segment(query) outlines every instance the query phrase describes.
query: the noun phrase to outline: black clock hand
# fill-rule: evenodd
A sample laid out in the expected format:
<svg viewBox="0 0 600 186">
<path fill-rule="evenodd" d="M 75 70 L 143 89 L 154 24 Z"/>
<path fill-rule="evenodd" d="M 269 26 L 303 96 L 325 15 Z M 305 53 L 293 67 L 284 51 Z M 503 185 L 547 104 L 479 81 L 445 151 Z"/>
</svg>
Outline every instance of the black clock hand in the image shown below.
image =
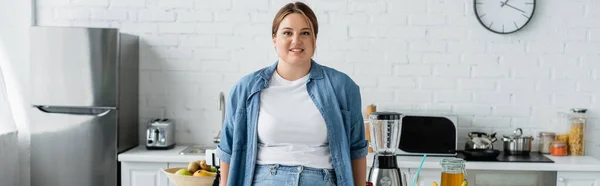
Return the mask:
<svg viewBox="0 0 600 186">
<path fill-rule="evenodd" d="M 501 1 L 501 7 L 502 7 L 506 4 L 507 4 L 509 0 L 506 0 L 506 1 L 502 3 Z"/>
<path fill-rule="evenodd" d="M 506 5 L 521 12 L 523 13 L 527 13 L 526 12 L 515 7 L 509 4 L 505 3 L 503 4 Z"/>
</svg>

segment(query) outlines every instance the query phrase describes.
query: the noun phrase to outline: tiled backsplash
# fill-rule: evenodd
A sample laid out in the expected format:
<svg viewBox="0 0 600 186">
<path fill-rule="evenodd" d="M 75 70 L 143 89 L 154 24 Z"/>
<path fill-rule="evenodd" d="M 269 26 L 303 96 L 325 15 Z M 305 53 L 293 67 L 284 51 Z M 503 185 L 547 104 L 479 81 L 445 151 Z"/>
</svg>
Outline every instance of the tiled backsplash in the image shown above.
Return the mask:
<svg viewBox="0 0 600 186">
<path fill-rule="evenodd" d="M 536 134 L 540 131 L 558 130 L 560 124 L 557 113 L 573 107 L 589 108 L 591 117 L 600 117 L 600 21 L 600 2 L 593 0 L 546 0 L 538 4 L 532 21 L 521 31 L 507 35 L 494 34 L 482 27 L 474 16 L 472 0 L 451 1 L 447 0 L 372 0 L 368 1 L 346 0 L 320 1 L 308 1 L 317 13 L 320 29 L 315 60 L 349 74 L 362 88 L 363 105 L 375 104 L 382 110 L 447 113 L 459 116 L 460 137 L 465 137 L 468 131 L 498 132 L 499 137 L 521 126 L 526 134 Z M 121 28 L 123 32 L 133 33 L 141 36 L 141 117 L 140 130 L 144 130 L 147 119 L 160 116 L 160 108 L 166 108 L 166 115 L 177 120 L 177 143 L 210 144 L 220 128 L 220 113 L 218 109 L 218 96 L 220 91 L 227 93 L 232 85 L 243 75 L 273 63 L 277 58 L 269 35 L 273 16 L 286 1 L 264 0 L 245 1 L 241 0 L 86 0 L 79 1 L 59 0 L 38 0 L 36 10 L 38 25 L 108 27 Z M 592 120 L 587 131 L 587 147 L 591 154 L 600 157 L 600 123 Z"/>
</svg>

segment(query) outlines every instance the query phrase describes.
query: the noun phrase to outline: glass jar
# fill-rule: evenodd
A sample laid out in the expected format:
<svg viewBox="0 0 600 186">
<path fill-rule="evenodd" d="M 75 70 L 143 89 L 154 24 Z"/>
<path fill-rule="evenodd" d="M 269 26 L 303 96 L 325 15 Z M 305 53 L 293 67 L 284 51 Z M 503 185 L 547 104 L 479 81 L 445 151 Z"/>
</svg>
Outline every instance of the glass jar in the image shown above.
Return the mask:
<svg viewBox="0 0 600 186">
<path fill-rule="evenodd" d="M 442 167 L 441 180 L 441 186 L 461 186 L 466 177 L 465 160 L 458 158 L 444 158 L 446 159 L 442 159 L 440 163 Z"/>
<path fill-rule="evenodd" d="M 556 140 L 563 141 L 566 143 L 568 142 L 569 134 L 561 134 L 557 136 L 556 139 Z"/>
<path fill-rule="evenodd" d="M 365 134 L 365 139 L 367 140 L 368 144 L 368 152 L 371 153 L 373 152 L 373 150 L 371 138 L 370 127 L 371 129 L 370 124 L 370 120 L 364 120 Z"/>
<path fill-rule="evenodd" d="M 556 140 L 556 134 L 552 132 L 540 132 L 539 137 L 540 141 L 539 142 L 539 151 L 544 154 L 550 154 L 552 142 Z"/>
<path fill-rule="evenodd" d="M 587 117 L 586 114 L 587 109 L 573 108 L 575 109 L 571 109 L 570 120 L 569 118 L 570 125 L 570 129 L 568 141 L 569 155 L 580 156 L 584 155 L 584 134 Z"/>
<path fill-rule="evenodd" d="M 566 156 L 567 154 L 567 143 L 564 141 L 557 140 L 553 142 L 552 143 L 551 151 L 551 155 L 556 156 Z"/>
<path fill-rule="evenodd" d="M 370 105 L 368 105 L 365 112 L 366 112 L 366 114 L 365 118 L 368 118 L 364 120 L 365 126 L 365 137 L 368 142 L 368 152 L 370 153 L 374 152 L 373 150 L 371 138 L 370 128 L 370 120 L 368 119 L 371 113 L 376 112 L 376 106 L 372 104 Z"/>
<path fill-rule="evenodd" d="M 570 111 L 566 111 L 568 112 L 558 112 L 558 116 L 560 116 L 557 118 L 558 124 L 556 124 L 557 129 L 556 127 L 554 130 L 557 134 L 556 136 L 556 140 L 560 140 L 566 142 L 568 145 L 568 139 L 570 131 L 570 124 L 569 119 L 570 115 Z"/>
</svg>

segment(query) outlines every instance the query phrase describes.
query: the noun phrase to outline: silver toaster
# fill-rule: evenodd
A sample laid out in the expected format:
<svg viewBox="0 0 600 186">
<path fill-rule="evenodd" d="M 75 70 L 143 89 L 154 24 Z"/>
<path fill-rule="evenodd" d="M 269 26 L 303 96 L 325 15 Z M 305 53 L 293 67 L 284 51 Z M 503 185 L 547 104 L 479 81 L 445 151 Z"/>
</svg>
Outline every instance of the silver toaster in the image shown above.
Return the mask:
<svg viewBox="0 0 600 186">
<path fill-rule="evenodd" d="M 172 149 L 175 145 L 175 124 L 173 120 L 169 119 L 152 119 L 148 124 L 146 134 L 146 149 Z"/>
</svg>

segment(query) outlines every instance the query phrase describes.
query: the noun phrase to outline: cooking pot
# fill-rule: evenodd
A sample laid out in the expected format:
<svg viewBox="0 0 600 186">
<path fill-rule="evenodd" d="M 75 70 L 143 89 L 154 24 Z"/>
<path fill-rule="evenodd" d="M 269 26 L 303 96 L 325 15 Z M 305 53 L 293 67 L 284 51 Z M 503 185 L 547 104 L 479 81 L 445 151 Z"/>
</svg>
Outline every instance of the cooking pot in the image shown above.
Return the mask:
<svg viewBox="0 0 600 186">
<path fill-rule="evenodd" d="M 515 155 L 527 155 L 531 152 L 532 142 L 535 139 L 531 136 L 523 136 L 522 134 L 522 130 L 521 128 L 517 128 L 513 133 L 513 135 L 508 136 L 504 135 L 503 139 L 502 137 L 503 142 L 504 152 L 508 154 Z"/>
</svg>

